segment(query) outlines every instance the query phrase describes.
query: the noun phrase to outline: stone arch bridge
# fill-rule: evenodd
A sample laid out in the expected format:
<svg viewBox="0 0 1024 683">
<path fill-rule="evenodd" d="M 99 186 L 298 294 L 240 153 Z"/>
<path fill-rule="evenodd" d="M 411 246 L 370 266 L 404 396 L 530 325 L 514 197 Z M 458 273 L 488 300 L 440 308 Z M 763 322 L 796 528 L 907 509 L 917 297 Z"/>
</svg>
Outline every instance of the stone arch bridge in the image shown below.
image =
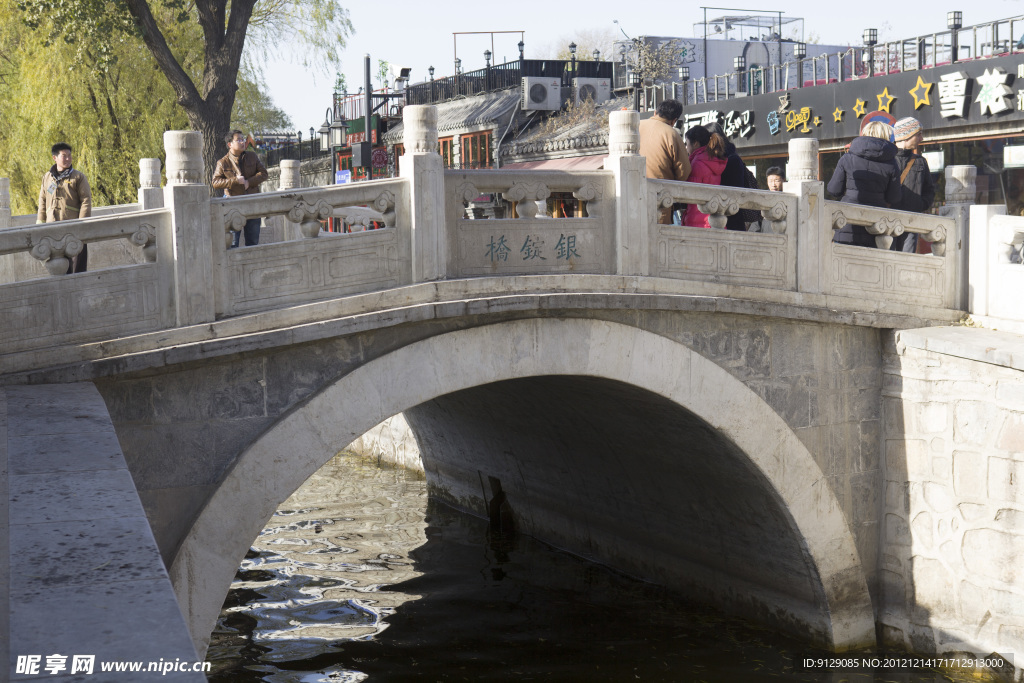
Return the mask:
<svg viewBox="0 0 1024 683">
<path fill-rule="evenodd" d="M 409 107 L 403 177 L 336 188 L 293 189 L 235 199 L 211 199 L 196 175 L 197 134 L 168 134 L 168 180 L 159 205 L 83 221 L 0 230 L 0 255 L 26 250 L 55 274 L 82 241 L 124 240 L 143 249 L 138 263 L 73 276 L 41 278 L 0 285 L 3 344 L 0 373 L 4 385 L 91 382 L 103 399 L 196 647 L 202 653 L 240 559 L 276 507 L 338 451 L 385 419 L 402 412 L 416 437 L 433 495 L 484 516 L 502 499 L 518 530 L 638 576 L 704 594 L 725 608 L 838 650 L 874 645 L 878 637 L 912 648 L 996 650 L 1004 632 L 968 638 L 942 619 L 929 621 L 928 589 L 915 572 L 908 522 L 915 499 L 901 500 L 919 466 L 899 434 L 914 427 L 900 386 L 908 348 L 935 353 L 907 332 L 958 321 L 966 301 L 965 206 L 951 204 L 948 217 L 903 214 L 825 202 L 819 181 L 796 180 L 782 194 L 645 180 L 636 147 L 636 121 L 628 112 L 612 114 L 612 154 L 605 171 L 570 173 L 445 172 L 440 166 L 430 108 Z M 742 207 L 762 210 L 761 232 L 733 233 L 656 224 L 659 207 L 675 202 L 696 203 L 718 223 Z M 882 244 L 907 229 L 933 242 L 930 256 L 866 250 L 830 243 L 829 231 L 850 221 L 866 225 Z M 279 216 L 295 240 L 227 251 L 225 238 L 250 216 Z M 349 205 L 371 205 L 383 214 L 386 228 L 358 234 L 321 234 L 318 221 Z M 463 218 L 462 205 L 482 193 L 500 193 L 512 204 L 513 218 L 483 222 Z M 581 200 L 580 216 L 554 219 L 541 214 L 543 202 L 558 191 Z M 946 191 L 954 197 L 958 171 L 953 170 Z M 1015 629 L 1012 613 L 998 623 Z"/>
</svg>

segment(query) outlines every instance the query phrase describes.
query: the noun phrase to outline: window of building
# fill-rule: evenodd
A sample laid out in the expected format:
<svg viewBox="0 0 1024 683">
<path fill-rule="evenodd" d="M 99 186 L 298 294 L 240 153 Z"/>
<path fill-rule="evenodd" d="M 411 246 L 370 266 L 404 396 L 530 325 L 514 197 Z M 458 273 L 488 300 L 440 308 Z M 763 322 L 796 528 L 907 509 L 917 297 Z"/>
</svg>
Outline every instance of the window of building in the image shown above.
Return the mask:
<svg viewBox="0 0 1024 683">
<path fill-rule="evenodd" d="M 453 137 L 448 137 L 439 139 L 439 151 L 443 164 L 445 168 L 453 168 L 454 163 L 453 146 Z"/>
<path fill-rule="evenodd" d="M 490 131 L 461 135 L 461 168 L 466 169 L 491 168 L 492 164 L 491 159 L 491 145 L 492 135 Z"/>
</svg>

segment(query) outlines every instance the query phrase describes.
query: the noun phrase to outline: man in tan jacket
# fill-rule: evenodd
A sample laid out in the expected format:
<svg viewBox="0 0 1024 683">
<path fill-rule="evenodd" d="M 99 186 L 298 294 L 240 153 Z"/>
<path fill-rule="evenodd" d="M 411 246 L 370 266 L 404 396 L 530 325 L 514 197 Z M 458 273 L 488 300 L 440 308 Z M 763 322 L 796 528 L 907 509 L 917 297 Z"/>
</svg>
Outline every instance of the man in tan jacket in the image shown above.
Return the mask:
<svg viewBox="0 0 1024 683">
<path fill-rule="evenodd" d="M 646 174 L 648 178 L 681 181 L 687 181 L 691 171 L 690 161 L 682 137 L 674 126 L 682 112 L 682 103 L 669 99 L 659 104 L 654 116 L 639 123 L 639 154 L 646 157 Z M 672 207 L 660 209 L 659 223 L 671 224 Z"/>
<path fill-rule="evenodd" d="M 72 147 L 63 141 L 53 145 L 51 149 L 54 165 L 43 177 L 38 202 L 37 223 L 45 223 L 91 217 L 92 200 L 90 187 L 85 175 L 72 167 Z M 86 272 L 87 266 L 87 245 L 83 244 L 81 252 L 69 260 L 68 274 Z"/>
<path fill-rule="evenodd" d="M 218 161 L 212 180 L 213 188 L 223 190 L 226 196 L 238 196 L 259 193 L 259 187 L 268 177 L 268 172 L 256 154 L 246 151 L 246 135 L 241 130 L 232 130 L 224 137 L 229 149 L 228 153 Z M 261 218 L 248 218 L 243 229 L 246 246 L 254 246 L 259 242 Z M 239 247 L 240 232 L 232 232 L 232 248 Z"/>
</svg>

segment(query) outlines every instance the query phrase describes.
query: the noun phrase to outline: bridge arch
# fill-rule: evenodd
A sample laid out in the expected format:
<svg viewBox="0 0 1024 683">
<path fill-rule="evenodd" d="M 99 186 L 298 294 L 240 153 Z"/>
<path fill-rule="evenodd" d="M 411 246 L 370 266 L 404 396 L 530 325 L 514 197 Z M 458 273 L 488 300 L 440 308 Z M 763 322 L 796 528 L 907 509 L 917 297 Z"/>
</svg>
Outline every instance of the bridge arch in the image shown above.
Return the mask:
<svg viewBox="0 0 1024 683">
<path fill-rule="evenodd" d="M 445 333 L 401 348 L 353 370 L 287 414 L 243 452 L 193 524 L 172 563 L 170 575 L 198 650 L 204 654 L 221 605 L 242 557 L 276 508 L 341 448 L 388 417 L 445 396 L 498 382 L 557 376 L 595 379 L 627 385 L 661 398 L 697 418 L 743 455 L 778 503 L 801 550 L 817 598 L 817 615 L 793 613 L 788 616 L 806 624 L 825 643 L 839 650 L 874 644 L 874 616 L 865 576 L 850 529 L 823 472 L 795 433 L 759 396 L 732 375 L 684 345 L 661 336 L 619 323 L 587 319 L 535 319 L 499 323 Z"/>
</svg>

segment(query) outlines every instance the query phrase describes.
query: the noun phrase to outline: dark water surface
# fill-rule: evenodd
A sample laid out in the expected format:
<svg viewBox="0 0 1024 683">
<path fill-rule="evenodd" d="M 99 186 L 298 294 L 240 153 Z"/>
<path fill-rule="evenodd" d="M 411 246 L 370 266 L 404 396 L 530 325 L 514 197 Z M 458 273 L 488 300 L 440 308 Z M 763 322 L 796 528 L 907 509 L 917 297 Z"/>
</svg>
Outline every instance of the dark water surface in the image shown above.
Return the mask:
<svg viewBox="0 0 1024 683">
<path fill-rule="evenodd" d="M 491 533 L 486 522 L 428 501 L 423 478 L 400 469 L 383 469 L 355 457 L 339 457 L 320 470 L 277 511 L 244 560 L 226 601 L 207 655 L 212 664 L 211 681 L 325 682 L 350 681 L 733 681 L 925 682 L 986 680 L 972 676 L 949 676 L 932 672 L 829 673 L 794 671 L 792 658 L 805 647 L 737 620 L 723 618 L 696 608 L 658 587 L 625 577 L 524 537 L 508 539 Z"/>
</svg>

